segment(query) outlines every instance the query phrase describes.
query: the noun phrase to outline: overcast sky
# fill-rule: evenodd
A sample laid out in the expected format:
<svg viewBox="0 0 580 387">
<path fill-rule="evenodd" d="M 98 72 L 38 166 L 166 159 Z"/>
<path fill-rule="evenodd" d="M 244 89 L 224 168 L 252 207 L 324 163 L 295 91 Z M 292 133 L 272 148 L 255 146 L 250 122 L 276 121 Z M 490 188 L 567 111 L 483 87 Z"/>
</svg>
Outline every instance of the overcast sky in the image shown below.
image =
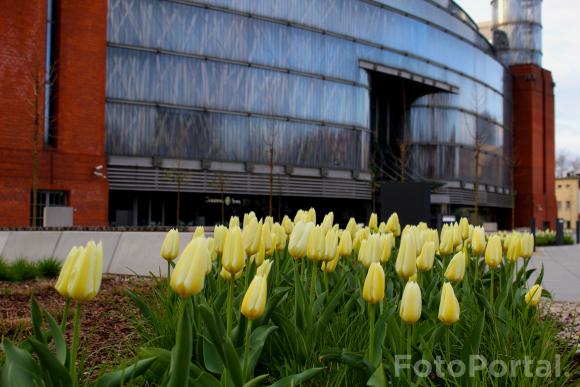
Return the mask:
<svg viewBox="0 0 580 387">
<path fill-rule="evenodd" d="M 543 67 L 552 71 L 556 86 L 555 90 L 556 102 L 556 147 L 558 152 L 563 150 L 575 156 L 580 156 L 580 18 L 580 0 L 545 0 L 543 4 Z M 455 0 L 459 5 L 465 9 L 476 22 L 491 20 L 491 9 L 490 0 Z"/>
</svg>

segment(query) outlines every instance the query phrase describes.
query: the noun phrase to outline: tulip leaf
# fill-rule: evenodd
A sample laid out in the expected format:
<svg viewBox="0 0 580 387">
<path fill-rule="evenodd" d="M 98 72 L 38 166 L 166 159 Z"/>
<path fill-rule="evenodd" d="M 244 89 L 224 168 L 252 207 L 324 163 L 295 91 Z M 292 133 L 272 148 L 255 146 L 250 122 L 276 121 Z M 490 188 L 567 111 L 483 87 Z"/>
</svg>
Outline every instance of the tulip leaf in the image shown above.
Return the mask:
<svg viewBox="0 0 580 387">
<path fill-rule="evenodd" d="M 202 369 L 192 362 L 190 365 L 189 382 L 189 386 L 200 387 L 221 387 L 221 383 L 212 375 L 206 371 Z"/>
<path fill-rule="evenodd" d="M 543 263 L 541 269 L 540 273 L 536 279 L 534 284 L 541 285 L 542 281 L 543 281 L 544 273 L 544 267 Z"/>
<path fill-rule="evenodd" d="M 338 283 L 333 290 L 329 298 L 327 303 L 321 313 L 316 324 L 314 329 L 316 333 L 318 333 L 325 328 L 329 320 L 334 314 L 336 308 L 341 301 L 344 293 L 344 289 L 346 285 L 344 279 L 347 273 L 345 273 L 341 278 Z"/>
<path fill-rule="evenodd" d="M 37 340 L 43 343 L 46 343 L 46 338 L 42 332 L 41 327 L 43 323 L 42 313 L 34 296 L 32 296 L 30 301 L 31 305 L 31 316 L 33 332 Z"/>
<path fill-rule="evenodd" d="M 344 349 L 336 349 L 332 350 L 327 350 L 318 358 L 322 362 L 333 361 L 342 363 L 350 367 L 358 369 L 364 371 L 369 378 L 373 371 L 373 370 L 368 360 L 364 358 L 364 353 L 359 353 L 351 352 Z"/>
<path fill-rule="evenodd" d="M 373 339 L 374 341 L 374 349 L 373 358 L 377 364 L 373 364 L 373 366 L 377 366 L 378 362 L 382 359 L 382 349 L 386 334 L 387 323 L 387 319 L 393 314 L 395 309 L 396 309 L 396 305 L 393 305 L 384 311 L 376 322 L 375 327 L 375 335 Z"/>
<path fill-rule="evenodd" d="M 305 362 L 307 356 L 306 343 L 301 331 L 285 316 L 276 311 L 272 314 L 272 319 L 281 330 L 288 345 L 288 350 L 294 352 L 294 358 L 300 363 Z"/>
<path fill-rule="evenodd" d="M 295 386 L 300 384 L 314 377 L 324 370 L 322 368 L 311 368 L 300 373 L 291 375 L 283 378 L 272 384 L 268 387 L 286 387 Z"/>
<path fill-rule="evenodd" d="M 380 364 L 375 371 L 371 376 L 367 382 L 366 385 L 372 387 L 386 387 L 386 379 L 383 366 L 384 365 Z"/>
<path fill-rule="evenodd" d="M 266 341 L 268 337 L 271 333 L 277 329 L 277 326 L 260 326 L 252 332 L 250 343 L 249 358 L 248 363 L 247 374 L 252 375 L 261 354 Z"/>
<path fill-rule="evenodd" d="M 49 326 L 51 335 L 55 343 L 56 357 L 61 364 L 64 365 L 66 361 L 67 353 L 67 345 L 63 333 L 60 328 L 60 327 L 51 314 L 47 311 L 45 311 L 45 316 Z"/>
<path fill-rule="evenodd" d="M 231 377 L 231 380 L 235 386 L 239 386 L 243 384 L 242 371 L 239 357 L 237 352 L 230 338 L 225 334 L 223 340 L 223 345 L 225 357 L 223 360 L 226 366 L 226 370 Z"/>
<path fill-rule="evenodd" d="M 35 338 L 29 338 L 29 342 L 33 350 L 38 356 L 42 369 L 46 370 L 48 375 L 52 382 L 52 385 L 65 387 L 71 385 L 71 378 L 67 370 L 64 366 L 49 349 L 47 345 L 39 341 Z"/>
<path fill-rule="evenodd" d="M 224 366 L 219 353 L 215 344 L 205 335 L 203 338 L 203 357 L 205 368 L 212 372 L 212 373 L 221 374 L 223 370 Z"/>
<path fill-rule="evenodd" d="M 127 293 L 136 305 L 145 319 L 150 324 L 154 326 L 156 322 L 156 319 L 154 314 L 149 307 L 140 297 L 130 290 L 126 290 Z"/>
<path fill-rule="evenodd" d="M 252 379 L 245 383 L 243 387 L 257 387 L 262 385 L 264 381 L 268 378 L 268 374 L 263 374 Z"/>
<path fill-rule="evenodd" d="M 156 359 L 155 357 L 137 361 L 136 363 L 125 368 L 104 374 L 97 381 L 95 387 L 115 387 L 125 385 L 127 381 L 129 381 L 141 375 L 146 372 Z"/>
<path fill-rule="evenodd" d="M 168 385 L 173 386 L 187 386 L 190 368 L 192 352 L 192 326 L 189 312 L 188 312 L 187 303 L 182 311 L 178 326 L 176 337 L 176 343 L 172 350 L 171 363 L 169 374 L 170 374 Z"/>
<path fill-rule="evenodd" d="M 218 328 L 218 324 L 215 319 L 213 310 L 206 305 L 201 305 L 198 309 L 208 331 L 209 337 L 212 343 L 217 343 L 214 348 L 217 350 L 218 354 L 222 360 L 222 362 L 225 357 L 223 348 L 220 344 L 224 333 L 220 333 L 221 330 Z"/>
<path fill-rule="evenodd" d="M 5 354 L 5 360 L 0 379 L 0 384 L 4 386 L 19 387 L 40 386 L 44 385 L 40 376 L 40 370 L 29 352 L 15 346 L 8 340 L 4 339 L 1 346 Z"/>
</svg>

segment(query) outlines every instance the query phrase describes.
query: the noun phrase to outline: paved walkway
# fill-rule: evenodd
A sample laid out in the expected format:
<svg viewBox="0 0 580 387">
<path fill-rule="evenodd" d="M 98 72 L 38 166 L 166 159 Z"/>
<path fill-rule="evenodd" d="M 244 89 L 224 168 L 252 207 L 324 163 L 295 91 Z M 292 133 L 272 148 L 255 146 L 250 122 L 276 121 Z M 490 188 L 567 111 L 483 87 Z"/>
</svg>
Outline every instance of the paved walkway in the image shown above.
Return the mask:
<svg viewBox="0 0 580 387">
<path fill-rule="evenodd" d="M 534 267 L 540 269 L 543 263 L 544 269 L 544 273 L 543 286 L 552 293 L 556 301 L 565 301 L 580 302 L 580 245 L 572 245 L 568 246 L 548 247 L 539 247 L 530 262 L 529 267 Z M 539 271 L 532 276 L 534 280 Z"/>
</svg>

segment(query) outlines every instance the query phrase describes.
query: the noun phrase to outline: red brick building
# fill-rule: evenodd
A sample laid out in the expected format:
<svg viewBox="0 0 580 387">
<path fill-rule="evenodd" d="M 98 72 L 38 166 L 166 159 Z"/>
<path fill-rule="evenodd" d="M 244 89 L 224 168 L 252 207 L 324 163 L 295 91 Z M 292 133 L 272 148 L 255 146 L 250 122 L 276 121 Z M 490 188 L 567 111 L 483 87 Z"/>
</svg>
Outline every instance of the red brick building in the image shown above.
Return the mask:
<svg viewBox="0 0 580 387">
<path fill-rule="evenodd" d="M 361 1 L 351 14 L 343 8 L 333 21 L 328 10 L 321 9 L 314 27 L 296 22 L 295 15 L 259 14 L 270 5 L 267 0 L 251 13 L 210 0 L 189 3 L 144 1 L 5 0 L 0 12 L 0 227 L 42 226 L 42 208 L 53 205 L 73 207 L 75 226 L 102 226 L 129 218 L 128 225 L 172 224 L 181 221 L 176 189 L 184 202 L 201 204 L 187 208 L 189 218 L 212 222 L 222 206 L 216 204 L 227 194 L 231 202 L 261 206 L 272 192 L 286 201 L 286 209 L 320 204 L 325 210 L 343 208 L 346 215 L 356 207 L 362 214 L 369 211 L 371 199 L 370 166 L 376 156 L 369 153 L 373 113 L 393 109 L 375 126 L 402 133 L 407 114 L 423 129 L 415 130 L 409 177 L 420 176 L 443 190 L 438 194 L 431 193 L 431 212 L 438 200 L 436 217 L 472 207 L 475 188 L 488 219 L 509 227 L 510 198 L 515 190 L 515 226 L 528 226 L 534 217 L 538 226 L 554 226 L 556 207 L 554 191 L 554 99 L 552 75 L 537 64 L 512 65 L 508 73 L 497 52 L 458 9 L 454 13 L 429 1 L 411 14 L 408 9 L 394 10 Z M 494 142 L 486 145 L 479 166 L 475 166 L 473 146 L 459 128 L 463 125 L 492 129 Z M 349 18 L 363 27 L 368 15 L 390 21 L 376 24 L 376 31 L 347 31 L 343 19 Z M 304 58 L 288 60 L 288 51 L 277 37 L 299 41 Z M 418 106 L 399 103 L 405 95 L 435 94 Z M 381 85 L 401 86 L 402 93 L 387 96 Z M 510 176 L 509 158 L 509 132 L 512 136 L 514 173 Z M 221 31 L 233 25 L 246 35 L 233 31 L 223 43 Z M 269 128 L 277 128 L 285 141 L 275 142 Z M 397 34 L 377 30 L 397 22 Z M 481 91 L 483 107 L 470 100 Z M 400 36 L 416 36 L 419 42 L 405 38 L 404 44 L 395 40 Z M 430 39 L 437 39 L 438 51 L 426 46 Z M 269 84 L 287 87 L 271 93 Z M 371 107 L 373 81 L 377 104 Z M 274 103 L 277 95 L 284 96 L 283 103 Z M 271 139 L 272 153 L 263 145 Z M 306 102 L 317 108 L 300 109 Z M 303 0 L 293 0 L 298 10 Z M 385 174 L 398 174 L 397 167 Z M 392 140 L 392 150 L 401 150 Z M 151 12 L 161 6 L 164 12 Z M 277 175 L 269 180 L 268 171 Z"/>
<path fill-rule="evenodd" d="M 7 0 L 0 9 L 0 22 L 2 34 L 0 38 L 0 171 L 0 226 L 29 226 L 33 224 L 31 205 L 34 177 L 37 176 L 38 199 L 38 217 L 46 201 L 74 207 L 74 225 L 107 225 L 108 186 L 106 179 L 95 175 L 95 171 L 104 173 L 106 166 L 104 143 L 106 26 L 107 5 L 105 1 L 83 2 L 82 6 L 75 0 L 54 1 L 25 1 Z M 53 16 L 46 14 L 52 2 Z M 49 103 L 45 104 L 45 93 L 49 95 Z M 50 92 L 45 89 L 45 83 L 50 83 Z M 47 39 L 47 31 L 51 29 L 51 39 Z M 46 77 L 46 68 L 50 68 L 50 77 Z"/>
</svg>

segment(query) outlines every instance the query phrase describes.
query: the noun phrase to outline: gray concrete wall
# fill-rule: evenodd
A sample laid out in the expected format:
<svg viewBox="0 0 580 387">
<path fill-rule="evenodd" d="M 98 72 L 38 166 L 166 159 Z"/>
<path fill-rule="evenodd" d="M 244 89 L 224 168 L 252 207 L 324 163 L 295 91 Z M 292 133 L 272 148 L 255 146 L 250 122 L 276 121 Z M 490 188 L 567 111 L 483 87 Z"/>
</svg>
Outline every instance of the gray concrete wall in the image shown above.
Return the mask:
<svg viewBox="0 0 580 387">
<path fill-rule="evenodd" d="M 21 257 L 34 261 L 49 257 L 55 257 L 61 261 L 65 259 L 70 249 L 76 245 L 83 245 L 91 240 L 103 242 L 104 270 L 109 273 L 147 275 L 151 272 L 165 275 L 167 266 L 166 262 L 160 256 L 161 246 L 166 233 L 162 232 L 103 232 L 81 231 L 1 231 L 0 236 L 0 256 L 9 261 L 13 261 Z M 180 233 L 180 251 L 182 251 L 186 244 L 192 239 L 193 232 Z"/>
</svg>

